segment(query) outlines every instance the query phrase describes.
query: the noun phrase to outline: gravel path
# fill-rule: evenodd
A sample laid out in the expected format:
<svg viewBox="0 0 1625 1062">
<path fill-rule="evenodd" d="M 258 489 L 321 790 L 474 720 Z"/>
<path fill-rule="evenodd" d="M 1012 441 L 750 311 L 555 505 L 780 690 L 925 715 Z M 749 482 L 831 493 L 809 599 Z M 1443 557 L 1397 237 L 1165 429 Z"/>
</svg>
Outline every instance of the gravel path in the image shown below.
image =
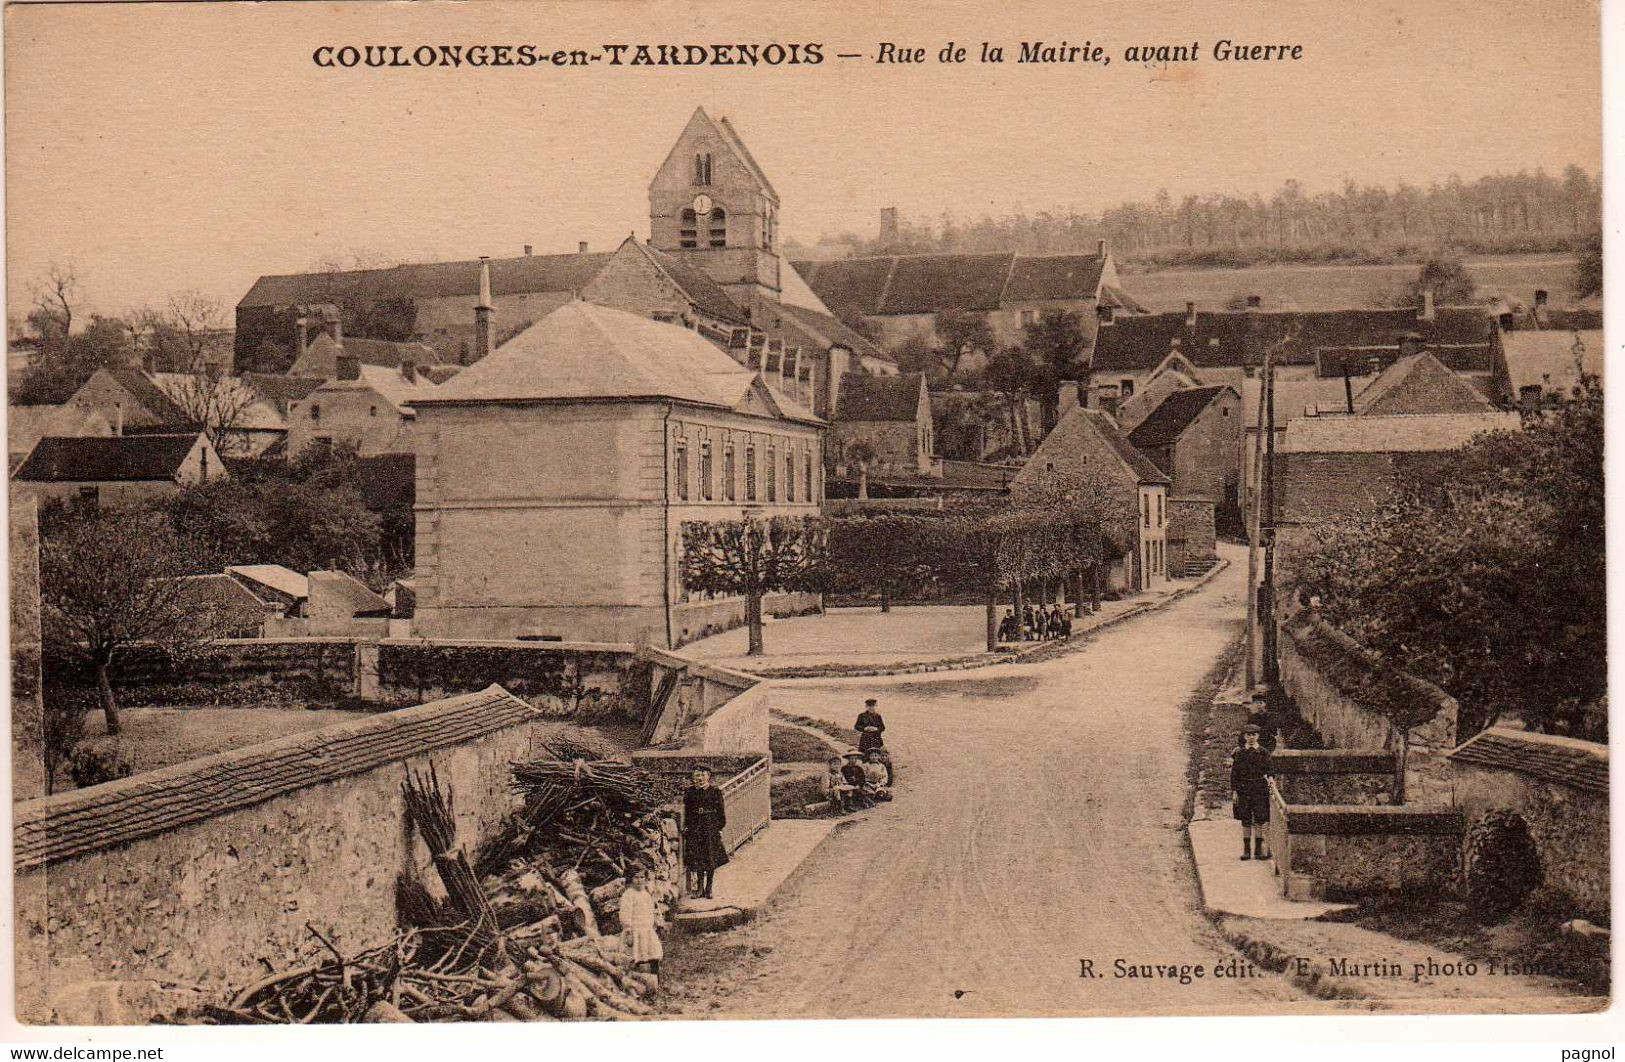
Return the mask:
<svg viewBox="0 0 1625 1062">
<path fill-rule="evenodd" d="M 712 1017 L 894 1017 L 1287 1011 L 1305 1003 L 1285 980 L 1267 972 L 1249 980 L 1214 979 L 1213 964 L 1236 955 L 1202 916 L 1182 829 L 1188 755 L 1179 708 L 1240 632 L 1244 565 L 1234 565 L 1202 591 L 1162 611 L 1107 631 L 1089 645 L 1051 662 L 1002 668 L 994 675 L 835 680 L 794 684 L 781 708 L 850 725 L 867 692 L 880 697 L 899 771 L 897 801 L 870 813 L 826 841 L 802 877 L 757 924 L 735 932 L 756 957 L 727 994 L 703 1012 Z M 1177 979 L 1115 978 L 1114 959 L 1133 964 L 1205 964 L 1208 976 L 1182 986 Z M 1082 959 L 1093 960 L 1097 978 L 1079 977 Z"/>
</svg>

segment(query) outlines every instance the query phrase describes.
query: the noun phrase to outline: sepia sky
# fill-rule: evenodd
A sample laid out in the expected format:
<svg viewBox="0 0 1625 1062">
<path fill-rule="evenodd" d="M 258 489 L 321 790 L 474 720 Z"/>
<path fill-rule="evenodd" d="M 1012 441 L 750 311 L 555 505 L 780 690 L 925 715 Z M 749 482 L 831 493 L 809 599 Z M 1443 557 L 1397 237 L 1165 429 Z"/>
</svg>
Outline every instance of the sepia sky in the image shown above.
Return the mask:
<svg viewBox="0 0 1625 1062">
<path fill-rule="evenodd" d="M 780 193 L 785 235 L 805 241 L 839 230 L 873 234 L 879 208 L 895 204 L 917 219 L 1071 207 L 1091 211 L 1155 193 L 1267 193 L 1292 177 L 1314 192 L 1356 182 L 1380 184 L 1601 164 L 1598 8 L 1587 0 L 1404 0 L 1094 4 L 875 3 L 477 2 L 426 3 L 8 6 L 5 31 L 8 309 L 26 310 L 28 283 L 54 261 L 74 263 L 93 307 L 113 313 L 195 287 L 231 306 L 261 273 L 292 272 L 358 252 L 392 261 L 575 250 L 578 240 L 608 250 L 629 232 L 647 236 L 647 183 L 696 104 L 732 120 Z M 310 54 L 320 44 L 522 43 L 595 50 L 603 43 L 777 42 L 824 42 L 823 65 L 746 68 L 317 69 Z M 1013 61 L 1021 40 L 1103 44 L 1112 65 L 1022 66 Z M 1209 53 L 1217 39 L 1304 45 L 1301 62 L 1220 64 Z M 1127 45 L 1201 42 L 1202 60 L 1163 70 L 1124 63 Z M 927 48 L 926 65 L 885 67 L 834 53 L 873 53 L 881 40 Z M 935 55 L 948 40 L 967 45 L 974 61 L 945 67 Z M 974 63 L 981 40 L 1007 45 L 1004 65 Z"/>
</svg>

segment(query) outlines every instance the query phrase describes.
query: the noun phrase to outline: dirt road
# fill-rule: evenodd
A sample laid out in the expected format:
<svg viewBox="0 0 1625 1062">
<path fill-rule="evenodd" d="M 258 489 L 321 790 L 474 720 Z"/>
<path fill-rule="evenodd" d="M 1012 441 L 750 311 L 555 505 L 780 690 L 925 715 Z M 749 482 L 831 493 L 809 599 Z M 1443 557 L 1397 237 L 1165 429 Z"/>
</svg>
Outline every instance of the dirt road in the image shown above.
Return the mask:
<svg viewBox="0 0 1625 1062">
<path fill-rule="evenodd" d="M 1188 763 L 1180 708 L 1240 633 L 1244 564 L 1234 564 L 1200 592 L 1162 611 L 1104 632 L 1091 644 L 1052 662 L 949 675 L 936 682 L 920 676 L 797 684 L 786 708 L 850 725 L 868 692 L 879 696 L 899 769 L 899 798 L 831 836 L 798 882 L 754 925 L 733 933 L 760 955 L 706 1015 L 718 1017 L 894 1017 L 1293 1011 L 1305 1004 L 1284 980 L 1267 972 L 1251 979 L 1215 978 L 1214 964 L 1235 956 L 1202 916 L 1182 829 Z M 1135 966 L 1203 964 L 1205 977 L 1117 977 L 1116 960 Z M 1082 978 L 1080 960 L 1092 960 L 1095 978 Z"/>
</svg>

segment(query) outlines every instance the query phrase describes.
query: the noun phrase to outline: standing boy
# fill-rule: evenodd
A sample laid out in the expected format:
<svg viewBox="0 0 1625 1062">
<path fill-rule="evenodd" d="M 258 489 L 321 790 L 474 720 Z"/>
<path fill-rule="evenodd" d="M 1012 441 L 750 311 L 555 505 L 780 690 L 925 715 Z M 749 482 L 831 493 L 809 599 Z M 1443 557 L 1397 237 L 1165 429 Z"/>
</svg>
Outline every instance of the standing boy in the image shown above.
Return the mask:
<svg viewBox="0 0 1625 1062">
<path fill-rule="evenodd" d="M 1243 847 L 1242 860 L 1267 858 L 1263 831 L 1271 816 L 1268 783 L 1270 752 L 1260 746 L 1260 726 L 1249 722 L 1243 731 L 1243 746 L 1234 753 L 1231 766 L 1231 788 L 1233 792 L 1233 814 L 1243 825 Z"/>
</svg>

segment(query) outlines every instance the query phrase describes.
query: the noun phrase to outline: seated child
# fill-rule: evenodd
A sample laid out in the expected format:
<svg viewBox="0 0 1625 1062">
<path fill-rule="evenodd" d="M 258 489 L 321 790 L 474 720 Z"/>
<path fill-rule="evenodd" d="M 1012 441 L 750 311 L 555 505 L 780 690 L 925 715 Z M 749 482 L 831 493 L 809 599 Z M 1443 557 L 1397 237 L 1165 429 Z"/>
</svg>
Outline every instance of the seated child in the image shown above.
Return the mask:
<svg viewBox="0 0 1625 1062">
<path fill-rule="evenodd" d="M 843 812 L 851 809 L 854 788 L 844 777 L 841 756 L 831 756 L 828 762 L 828 770 L 823 780 L 823 791 L 832 808 Z"/>
<path fill-rule="evenodd" d="M 890 788 L 890 772 L 880 749 L 871 749 L 867 755 L 867 759 L 863 766 L 865 778 L 865 792 L 877 801 L 888 801 L 892 799 Z"/>
<path fill-rule="evenodd" d="M 874 802 L 872 792 L 868 790 L 867 777 L 862 761 L 862 754 L 854 750 L 844 754 L 845 763 L 842 769 L 843 778 L 852 788 L 852 806 L 861 808 L 872 806 Z"/>
</svg>

